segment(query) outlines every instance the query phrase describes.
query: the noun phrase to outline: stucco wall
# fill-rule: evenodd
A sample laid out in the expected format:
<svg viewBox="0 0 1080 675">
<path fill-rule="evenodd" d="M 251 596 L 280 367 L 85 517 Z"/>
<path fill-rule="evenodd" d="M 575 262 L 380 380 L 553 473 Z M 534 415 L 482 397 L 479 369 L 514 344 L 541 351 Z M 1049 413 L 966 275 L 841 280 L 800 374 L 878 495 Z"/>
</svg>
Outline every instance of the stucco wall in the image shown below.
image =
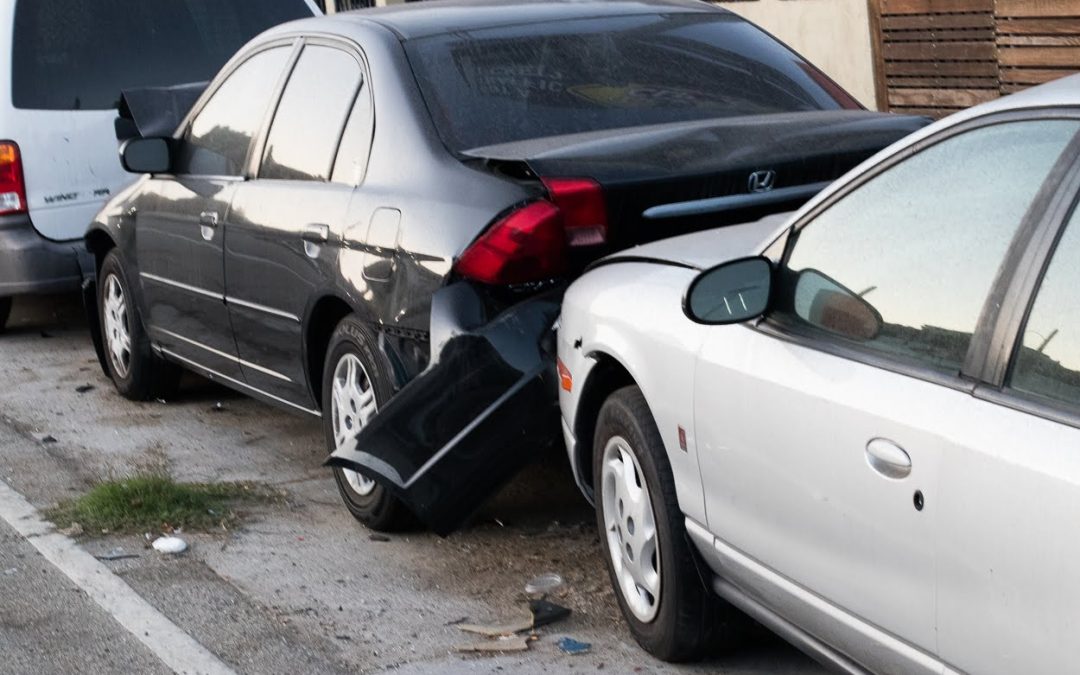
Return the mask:
<svg viewBox="0 0 1080 675">
<path fill-rule="evenodd" d="M 872 51 L 867 0 L 746 0 L 735 2 L 716 2 L 752 21 L 784 42 L 820 68 L 869 108 L 876 108 Z"/>
</svg>

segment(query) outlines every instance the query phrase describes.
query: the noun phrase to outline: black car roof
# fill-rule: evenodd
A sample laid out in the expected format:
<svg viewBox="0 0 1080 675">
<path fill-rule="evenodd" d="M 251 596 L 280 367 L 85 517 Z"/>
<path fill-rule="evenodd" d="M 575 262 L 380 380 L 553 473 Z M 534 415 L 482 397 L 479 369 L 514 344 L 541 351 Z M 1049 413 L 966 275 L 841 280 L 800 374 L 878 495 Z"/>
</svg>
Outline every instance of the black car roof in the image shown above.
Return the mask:
<svg viewBox="0 0 1080 675">
<path fill-rule="evenodd" d="M 501 26 L 582 18 L 680 12 L 727 12 L 702 0 L 428 0 L 420 2 L 346 12 L 336 16 L 375 22 L 395 32 L 404 40 L 453 32 L 468 31 Z"/>
</svg>

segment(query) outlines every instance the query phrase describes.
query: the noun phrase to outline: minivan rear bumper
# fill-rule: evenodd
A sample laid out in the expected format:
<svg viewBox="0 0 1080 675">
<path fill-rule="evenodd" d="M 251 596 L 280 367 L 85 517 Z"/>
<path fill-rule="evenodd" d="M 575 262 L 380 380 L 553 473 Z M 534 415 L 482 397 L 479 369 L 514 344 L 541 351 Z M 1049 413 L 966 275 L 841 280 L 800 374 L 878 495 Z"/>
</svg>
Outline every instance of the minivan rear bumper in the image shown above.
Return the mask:
<svg viewBox="0 0 1080 675">
<path fill-rule="evenodd" d="M 0 297 L 19 295 L 75 291 L 79 288 L 84 270 L 93 270 L 92 257 L 81 240 L 66 242 L 55 242 L 44 238 L 34 228 L 28 215 L 0 216 Z"/>
</svg>

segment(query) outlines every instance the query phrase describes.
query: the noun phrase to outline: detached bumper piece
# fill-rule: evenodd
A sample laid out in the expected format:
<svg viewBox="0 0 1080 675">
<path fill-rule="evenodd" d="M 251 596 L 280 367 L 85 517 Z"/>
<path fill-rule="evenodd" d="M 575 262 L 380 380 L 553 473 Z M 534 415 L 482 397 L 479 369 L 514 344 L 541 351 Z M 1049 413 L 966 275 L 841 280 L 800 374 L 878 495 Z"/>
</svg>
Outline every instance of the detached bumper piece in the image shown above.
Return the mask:
<svg viewBox="0 0 1080 675">
<path fill-rule="evenodd" d="M 358 435 L 354 447 L 337 450 L 326 463 L 330 465 L 360 471 L 397 494 L 426 526 L 443 537 L 454 531 L 490 496 L 557 438 L 559 420 L 552 326 L 559 313 L 561 294 L 554 296 L 543 296 L 518 304 L 476 330 L 461 332 L 446 341 L 432 366 L 402 389 Z"/>
</svg>

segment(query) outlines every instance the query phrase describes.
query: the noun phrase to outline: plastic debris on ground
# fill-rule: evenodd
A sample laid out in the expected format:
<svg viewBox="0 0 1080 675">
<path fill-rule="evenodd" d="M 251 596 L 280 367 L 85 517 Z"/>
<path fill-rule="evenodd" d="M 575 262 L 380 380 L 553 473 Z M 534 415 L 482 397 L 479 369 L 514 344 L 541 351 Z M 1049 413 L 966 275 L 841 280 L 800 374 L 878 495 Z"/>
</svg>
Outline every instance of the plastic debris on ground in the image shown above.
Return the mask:
<svg viewBox="0 0 1080 675">
<path fill-rule="evenodd" d="M 528 646 L 530 638 L 527 636 L 504 636 L 497 639 L 457 646 L 456 651 L 464 653 L 488 653 L 519 652 L 528 650 Z"/>
<path fill-rule="evenodd" d="M 89 384 L 85 384 L 79 386 L 75 388 L 76 393 L 82 394 L 94 390 L 96 386 Z"/>
<path fill-rule="evenodd" d="M 563 637 L 558 640 L 556 644 L 562 652 L 572 655 L 584 654 L 590 651 L 592 646 L 591 643 L 582 642 L 569 637 Z"/>
<path fill-rule="evenodd" d="M 565 583 L 563 578 L 558 573 L 547 573 L 538 576 L 530 580 L 525 586 L 525 592 L 530 595 L 546 595 L 562 588 Z"/>
<path fill-rule="evenodd" d="M 106 553 L 101 555 L 95 556 L 98 560 L 105 561 L 114 561 L 141 557 L 139 555 L 125 552 L 123 548 L 118 547 L 113 549 Z"/>
<path fill-rule="evenodd" d="M 539 627 L 560 621 L 568 617 L 571 613 L 570 609 L 545 600 L 530 600 L 529 605 L 533 618 L 533 627 Z"/>
<path fill-rule="evenodd" d="M 167 554 L 178 554 L 187 550 L 188 546 L 186 542 L 178 537 L 170 536 L 165 536 L 155 539 L 152 545 L 156 551 Z"/>
<path fill-rule="evenodd" d="M 489 637 L 500 637 L 509 636 L 520 632 L 529 630 L 534 627 L 534 620 L 532 615 L 517 620 L 501 624 L 487 625 L 462 623 L 457 625 L 460 630 Z"/>
<path fill-rule="evenodd" d="M 459 646 L 456 651 L 468 653 L 492 653 L 522 651 L 527 649 L 530 642 L 540 638 L 534 632 L 536 628 L 562 620 L 572 614 L 570 609 L 545 600 L 534 599 L 529 601 L 529 615 L 510 621 L 492 624 L 477 624 L 463 623 L 463 619 L 446 625 L 455 625 L 462 631 L 484 636 L 490 639 Z M 530 630 L 530 635 L 516 635 Z"/>
</svg>

